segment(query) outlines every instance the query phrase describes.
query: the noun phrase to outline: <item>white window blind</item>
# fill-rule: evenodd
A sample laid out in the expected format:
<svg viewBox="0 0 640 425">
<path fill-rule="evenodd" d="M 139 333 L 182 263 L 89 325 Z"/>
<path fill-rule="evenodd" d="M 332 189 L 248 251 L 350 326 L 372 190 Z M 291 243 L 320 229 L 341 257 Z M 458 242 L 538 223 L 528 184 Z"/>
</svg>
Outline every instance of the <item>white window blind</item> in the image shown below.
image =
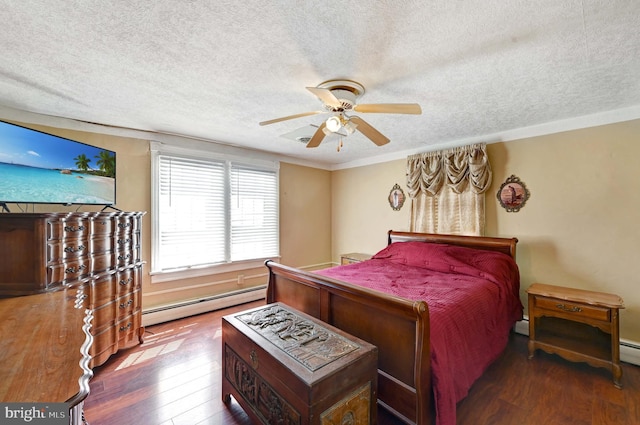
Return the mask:
<svg viewBox="0 0 640 425">
<path fill-rule="evenodd" d="M 225 163 L 221 161 L 203 161 L 160 155 L 159 160 L 159 222 L 160 238 L 158 259 L 162 270 L 222 262 L 225 258 L 225 203 L 224 199 L 225 187 Z"/>
<path fill-rule="evenodd" d="M 237 261 L 278 255 L 278 209 L 277 178 L 276 173 L 272 171 L 262 170 L 239 164 L 231 163 L 231 170 L 231 261 Z"/>
<path fill-rule="evenodd" d="M 278 182 L 277 169 L 235 162 L 224 159 L 198 159 L 176 155 L 158 154 L 157 159 L 157 242 L 155 248 L 153 270 L 158 272 L 220 264 L 277 256 L 279 248 L 278 210 Z"/>
</svg>

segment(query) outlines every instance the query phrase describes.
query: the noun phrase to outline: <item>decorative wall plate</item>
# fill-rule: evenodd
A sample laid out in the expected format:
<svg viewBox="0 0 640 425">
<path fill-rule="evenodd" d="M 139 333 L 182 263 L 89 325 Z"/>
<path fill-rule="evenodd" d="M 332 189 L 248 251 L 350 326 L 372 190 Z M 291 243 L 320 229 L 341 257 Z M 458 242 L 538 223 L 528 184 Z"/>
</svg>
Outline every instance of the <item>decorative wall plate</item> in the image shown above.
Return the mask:
<svg viewBox="0 0 640 425">
<path fill-rule="evenodd" d="M 518 177 L 511 175 L 501 186 L 497 193 L 497 197 L 502 207 L 508 212 L 518 212 L 523 207 L 530 196 L 530 192 L 522 181 Z"/>
<path fill-rule="evenodd" d="M 404 203 L 405 199 L 405 195 L 401 187 L 396 183 L 391 190 L 388 199 L 390 205 L 393 210 L 397 211 L 401 209 Z"/>
</svg>

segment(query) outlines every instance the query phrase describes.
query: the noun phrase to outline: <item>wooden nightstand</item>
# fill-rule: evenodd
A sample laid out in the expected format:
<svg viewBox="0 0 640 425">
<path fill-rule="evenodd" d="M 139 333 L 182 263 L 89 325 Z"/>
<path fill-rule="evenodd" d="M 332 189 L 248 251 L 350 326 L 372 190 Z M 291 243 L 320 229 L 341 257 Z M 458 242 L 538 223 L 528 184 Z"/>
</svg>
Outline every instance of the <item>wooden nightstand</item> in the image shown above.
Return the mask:
<svg viewBox="0 0 640 425">
<path fill-rule="evenodd" d="M 341 258 L 341 260 L 340 264 L 343 265 L 352 264 L 371 259 L 372 256 L 370 254 L 358 253 L 350 253 L 346 254 L 342 254 L 340 258 Z"/>
<path fill-rule="evenodd" d="M 527 288 L 529 319 L 529 358 L 532 358 L 536 349 L 541 349 L 548 353 L 556 354 L 570 361 L 585 362 L 592 366 L 606 368 L 612 371 L 615 387 L 621 388 L 622 371 L 619 358 L 619 321 L 618 310 L 624 308 L 623 300 L 617 295 L 536 283 Z"/>
</svg>

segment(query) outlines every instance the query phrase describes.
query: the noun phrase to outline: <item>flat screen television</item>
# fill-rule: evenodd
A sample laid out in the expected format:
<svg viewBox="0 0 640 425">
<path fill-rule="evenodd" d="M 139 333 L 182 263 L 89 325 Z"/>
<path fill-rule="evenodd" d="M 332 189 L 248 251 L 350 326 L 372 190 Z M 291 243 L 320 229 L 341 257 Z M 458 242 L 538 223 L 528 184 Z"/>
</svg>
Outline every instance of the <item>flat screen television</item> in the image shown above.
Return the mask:
<svg viewBox="0 0 640 425">
<path fill-rule="evenodd" d="M 116 203 L 116 154 L 112 151 L 6 122 L 0 120 L 0 204 L 13 203 L 33 203 L 101 205 L 110 206 Z"/>
</svg>

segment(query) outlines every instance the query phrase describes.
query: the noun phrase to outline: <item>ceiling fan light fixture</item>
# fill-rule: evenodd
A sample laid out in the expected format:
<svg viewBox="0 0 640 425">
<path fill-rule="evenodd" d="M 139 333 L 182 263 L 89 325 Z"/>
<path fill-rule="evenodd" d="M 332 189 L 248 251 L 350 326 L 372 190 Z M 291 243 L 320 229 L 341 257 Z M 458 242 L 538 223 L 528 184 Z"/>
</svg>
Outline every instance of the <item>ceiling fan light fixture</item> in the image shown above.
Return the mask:
<svg viewBox="0 0 640 425">
<path fill-rule="evenodd" d="M 325 127 L 328 131 L 332 132 L 336 132 L 340 129 L 342 125 L 340 119 L 336 116 L 332 116 L 327 119 L 325 123 Z"/>
<path fill-rule="evenodd" d="M 356 129 L 357 125 L 349 120 L 343 125 L 343 126 L 347 134 L 348 135 L 349 135 L 353 134 Z"/>
</svg>

